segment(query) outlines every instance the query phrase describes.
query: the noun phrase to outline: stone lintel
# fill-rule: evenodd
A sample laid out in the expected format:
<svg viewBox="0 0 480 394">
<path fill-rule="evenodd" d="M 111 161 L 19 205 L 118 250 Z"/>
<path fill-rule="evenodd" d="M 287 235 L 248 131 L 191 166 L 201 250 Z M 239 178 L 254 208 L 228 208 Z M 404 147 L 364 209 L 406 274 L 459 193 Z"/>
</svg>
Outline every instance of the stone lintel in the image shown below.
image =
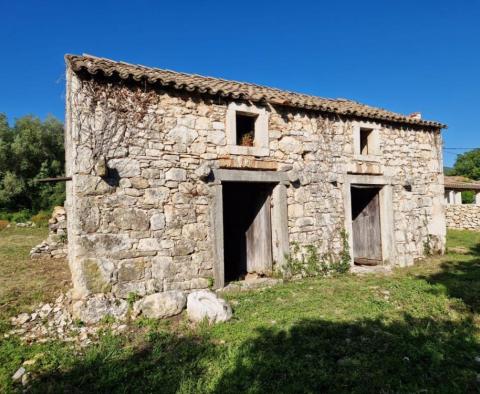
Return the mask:
<svg viewBox="0 0 480 394">
<path fill-rule="evenodd" d="M 377 163 L 369 162 L 353 162 L 348 165 L 347 173 L 352 174 L 362 174 L 379 175 L 383 175 L 383 169 L 381 165 Z"/>
<path fill-rule="evenodd" d="M 276 183 L 281 182 L 288 181 L 288 176 L 286 172 L 266 171 L 236 170 L 223 169 L 213 169 L 214 179 L 217 180 L 231 182 L 271 182 Z"/>
<path fill-rule="evenodd" d="M 268 171 L 276 171 L 278 166 L 277 162 L 271 161 L 267 161 L 257 160 L 252 157 L 223 157 L 218 160 L 219 168 L 240 169 L 265 170 Z"/>
</svg>

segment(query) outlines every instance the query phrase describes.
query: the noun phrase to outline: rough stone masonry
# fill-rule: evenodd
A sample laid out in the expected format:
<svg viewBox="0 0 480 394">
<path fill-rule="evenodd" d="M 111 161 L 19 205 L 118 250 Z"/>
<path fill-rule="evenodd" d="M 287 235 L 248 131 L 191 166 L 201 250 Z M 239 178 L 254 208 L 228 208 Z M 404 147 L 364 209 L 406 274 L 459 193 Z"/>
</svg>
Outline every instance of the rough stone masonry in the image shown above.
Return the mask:
<svg viewBox="0 0 480 394">
<path fill-rule="evenodd" d="M 89 56 L 67 56 L 66 171 L 71 180 L 67 183 L 68 255 L 76 299 L 98 293 L 111 293 L 121 299 L 133 292 L 140 296 L 173 290 L 191 290 L 223 285 L 223 235 L 221 203 L 222 185 L 231 180 L 276 182 L 272 200 L 272 244 L 275 270 L 281 267 L 293 241 L 302 247 L 314 245 L 320 254 L 337 255 L 342 251 L 341 229 L 347 231 L 352 250 L 351 185 L 374 185 L 380 188 L 380 205 L 383 264 L 405 266 L 423 256 L 426 242 L 431 243 L 430 250 L 443 252 L 445 244 L 445 221 L 443 189 L 441 124 L 370 107 L 345 99 L 329 100 L 247 84 L 132 65 Z M 253 144 L 238 142 L 238 114 L 254 118 L 255 136 Z"/>
<path fill-rule="evenodd" d="M 52 216 L 48 221 L 49 234 L 46 240 L 43 241 L 31 249 L 30 254 L 32 259 L 47 258 L 63 258 L 67 257 L 67 221 L 65 207 L 57 206 L 53 209 Z"/>
<path fill-rule="evenodd" d="M 448 204 L 446 207 L 446 219 L 448 228 L 480 231 L 480 206 L 471 204 L 460 205 L 452 204 Z"/>
</svg>

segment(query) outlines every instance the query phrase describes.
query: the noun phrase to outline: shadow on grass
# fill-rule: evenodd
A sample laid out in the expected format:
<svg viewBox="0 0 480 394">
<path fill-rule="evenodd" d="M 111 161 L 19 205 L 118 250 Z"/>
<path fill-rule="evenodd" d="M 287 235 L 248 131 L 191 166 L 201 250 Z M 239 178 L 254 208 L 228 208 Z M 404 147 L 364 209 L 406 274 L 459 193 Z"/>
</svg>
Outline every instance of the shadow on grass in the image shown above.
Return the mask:
<svg viewBox="0 0 480 394">
<path fill-rule="evenodd" d="M 478 243 L 470 247 L 470 252 L 475 255 L 478 256 L 480 256 L 480 243 Z"/>
<path fill-rule="evenodd" d="M 274 392 L 278 393 L 313 392 L 477 392 L 475 380 L 478 367 L 473 358 L 480 355 L 480 349 L 474 337 L 474 323 L 468 320 L 457 322 L 416 319 L 406 316 L 404 320 L 387 323 L 377 320 L 337 323 L 320 320 L 300 320 L 289 329 L 261 328 L 251 340 L 240 344 L 216 344 L 208 339 L 180 338 L 167 334 L 153 334 L 144 349 L 128 354 L 123 349 L 120 353 L 113 345 L 77 361 L 67 373 L 44 375 L 33 385 L 33 392 L 137 392 L 146 393 L 203 392 L 226 393 L 248 392 L 253 393 Z"/>
<path fill-rule="evenodd" d="M 386 324 L 379 321 L 366 320 L 356 323 L 334 323 L 316 320 L 299 322 L 288 332 L 283 331 L 261 330 L 257 339 L 244 345 L 239 349 L 234 368 L 226 373 L 217 385 L 216 392 L 318 392 L 415 392 L 422 390 L 437 392 L 441 389 L 451 392 L 463 392 L 475 389 L 475 363 L 473 358 L 479 349 L 473 338 L 471 321 L 458 325 L 448 322 L 436 322 L 432 320 L 417 320 L 407 317 L 405 322 Z"/>
<path fill-rule="evenodd" d="M 476 244 L 470 247 L 471 255 L 467 255 L 463 261 L 447 261 L 441 264 L 441 272 L 422 278 L 433 284 L 440 284 L 444 286 L 448 296 L 462 300 L 465 305 L 469 308 L 471 312 L 476 313 L 480 312 L 480 244 Z"/>
</svg>

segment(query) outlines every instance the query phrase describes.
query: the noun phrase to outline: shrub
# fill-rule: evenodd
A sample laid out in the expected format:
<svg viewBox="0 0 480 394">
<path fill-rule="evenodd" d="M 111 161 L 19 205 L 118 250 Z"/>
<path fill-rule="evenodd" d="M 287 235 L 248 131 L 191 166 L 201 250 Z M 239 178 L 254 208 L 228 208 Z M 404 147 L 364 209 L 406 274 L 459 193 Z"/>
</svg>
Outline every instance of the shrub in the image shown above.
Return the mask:
<svg viewBox="0 0 480 394">
<path fill-rule="evenodd" d="M 10 222 L 12 218 L 12 214 L 11 212 L 7 212 L 3 211 L 1 212 L 0 213 L 0 220 L 2 220 Z"/>
<path fill-rule="evenodd" d="M 48 222 L 51 216 L 51 213 L 47 211 L 41 211 L 34 215 L 31 219 L 31 220 L 36 226 L 41 227 L 46 227 L 48 226 Z"/>
<path fill-rule="evenodd" d="M 20 210 L 22 211 L 14 212 L 11 217 L 11 221 L 15 222 L 16 223 L 24 223 L 30 220 L 31 216 L 31 213 L 27 210 Z"/>
</svg>

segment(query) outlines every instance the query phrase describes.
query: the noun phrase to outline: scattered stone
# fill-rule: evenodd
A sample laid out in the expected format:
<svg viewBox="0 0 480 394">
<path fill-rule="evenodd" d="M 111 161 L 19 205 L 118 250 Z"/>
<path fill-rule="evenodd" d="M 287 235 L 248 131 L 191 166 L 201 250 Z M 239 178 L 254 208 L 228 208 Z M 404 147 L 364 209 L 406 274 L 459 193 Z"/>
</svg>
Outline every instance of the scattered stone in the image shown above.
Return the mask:
<svg viewBox="0 0 480 394">
<path fill-rule="evenodd" d="M 145 316 L 151 318 L 157 318 L 157 319 L 169 317 L 180 314 L 185 307 L 186 303 L 186 297 L 185 292 L 174 290 L 161 293 L 157 293 L 149 295 L 136 303 L 134 307 L 135 311 L 141 312 Z"/>
<path fill-rule="evenodd" d="M 21 313 L 21 314 L 17 316 L 15 323 L 17 325 L 22 325 L 27 322 L 31 319 L 30 315 L 27 313 Z"/>
<path fill-rule="evenodd" d="M 123 319 L 126 315 L 128 310 L 128 303 L 124 300 L 116 299 L 111 295 L 105 296 L 101 294 L 87 298 L 79 305 L 78 301 L 73 302 L 70 291 L 57 298 L 54 304 L 40 304 L 32 314 L 24 313 L 10 319 L 15 328 L 4 334 L 5 338 L 17 336 L 26 343 L 44 343 L 54 340 L 58 340 L 66 342 L 76 342 L 82 347 L 98 339 L 98 331 L 101 326 L 97 325 L 85 325 L 94 321 L 98 323 L 103 316 L 109 315 L 119 320 Z M 128 328 L 125 324 L 115 323 L 111 328 L 116 332 L 123 332 Z M 31 359 L 24 362 L 23 366 L 33 365 L 43 354 L 39 353 Z M 83 313 L 83 320 L 73 316 L 72 311 L 74 303 L 78 312 Z M 34 320 L 33 316 L 41 317 Z M 97 310 L 97 306 L 102 307 Z"/>
<path fill-rule="evenodd" d="M 72 313 L 75 318 L 80 320 L 86 324 L 94 324 L 99 322 L 103 318 L 107 316 L 111 316 L 116 319 L 122 320 L 125 319 L 128 311 L 128 304 L 125 300 L 116 298 L 109 294 L 95 294 L 85 299 L 79 300 L 73 303 L 72 308 Z"/>
<path fill-rule="evenodd" d="M 16 227 L 36 227 L 35 223 L 31 222 L 32 221 L 28 221 L 26 222 L 16 223 Z"/>
<path fill-rule="evenodd" d="M 49 305 L 51 304 L 44 304 L 39 311 L 38 314 L 42 319 L 48 316 L 52 310 L 52 307 Z"/>
<path fill-rule="evenodd" d="M 57 206 L 53 209 L 52 216 L 49 220 L 49 234 L 46 240 L 43 241 L 31 249 L 30 256 L 32 259 L 57 258 L 66 258 L 68 253 L 67 246 L 67 225 L 66 212 L 64 208 L 65 207 Z"/>
<path fill-rule="evenodd" d="M 26 373 L 26 369 L 24 367 L 20 367 L 14 374 L 12 377 L 12 379 L 14 382 L 20 380 L 25 373 Z"/>
<path fill-rule="evenodd" d="M 27 386 L 29 382 L 30 378 L 30 374 L 28 373 L 26 373 L 22 375 L 21 382 L 22 386 Z"/>
<path fill-rule="evenodd" d="M 211 323 L 224 322 L 229 320 L 232 316 L 232 310 L 229 304 L 224 300 L 220 298 L 214 293 L 212 291 L 204 290 L 196 291 L 189 294 L 187 300 L 187 313 L 190 320 L 194 322 L 198 322 L 207 319 Z"/>
</svg>

